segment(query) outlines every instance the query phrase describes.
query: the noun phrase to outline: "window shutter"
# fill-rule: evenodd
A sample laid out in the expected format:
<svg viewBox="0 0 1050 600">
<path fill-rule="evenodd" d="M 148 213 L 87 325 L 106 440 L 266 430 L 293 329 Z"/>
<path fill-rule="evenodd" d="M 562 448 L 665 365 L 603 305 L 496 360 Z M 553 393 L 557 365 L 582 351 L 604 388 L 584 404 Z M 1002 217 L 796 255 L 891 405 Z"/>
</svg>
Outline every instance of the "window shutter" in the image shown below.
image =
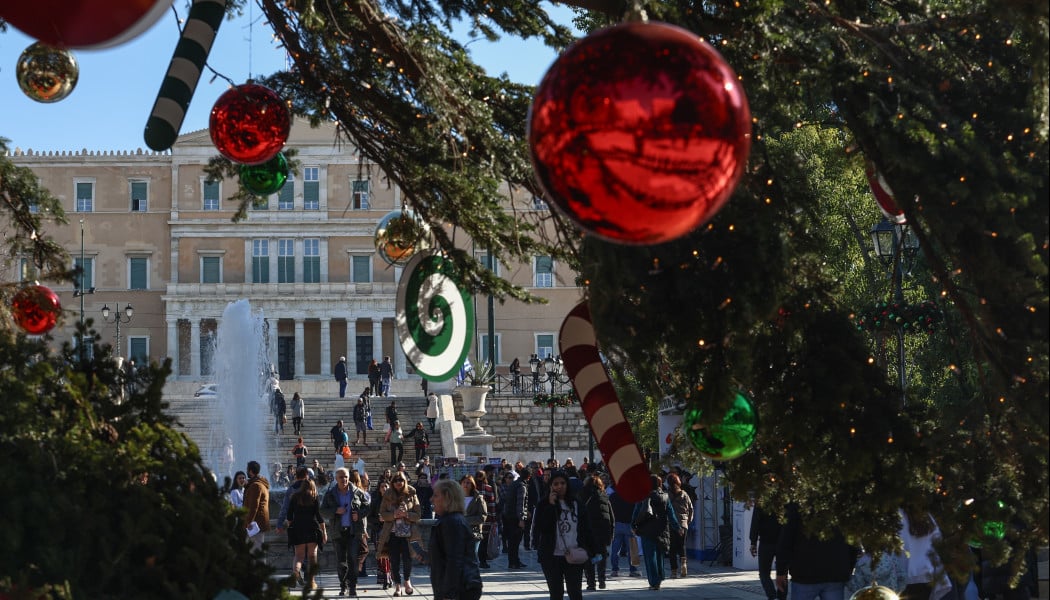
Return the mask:
<svg viewBox="0 0 1050 600">
<path fill-rule="evenodd" d="M 147 273 L 148 260 L 145 258 L 133 258 L 129 260 L 130 278 L 130 289 L 141 290 L 147 289 L 148 274 Z"/>
</svg>

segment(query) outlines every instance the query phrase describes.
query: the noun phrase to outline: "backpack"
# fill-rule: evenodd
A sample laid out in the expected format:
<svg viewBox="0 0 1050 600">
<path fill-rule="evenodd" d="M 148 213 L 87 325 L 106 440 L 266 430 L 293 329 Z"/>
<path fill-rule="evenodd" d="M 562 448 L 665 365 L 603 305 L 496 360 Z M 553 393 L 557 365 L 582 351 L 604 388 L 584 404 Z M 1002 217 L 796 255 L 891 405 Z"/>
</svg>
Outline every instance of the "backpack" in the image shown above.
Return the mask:
<svg viewBox="0 0 1050 600">
<path fill-rule="evenodd" d="M 668 522 L 667 508 L 669 500 L 664 495 L 663 502 L 654 503 L 652 493 L 646 501 L 646 509 L 639 512 L 634 524 L 638 534 L 644 537 L 657 538 L 667 536 Z"/>
<path fill-rule="evenodd" d="M 274 409 L 276 414 L 282 414 L 285 412 L 286 406 L 284 397 L 283 392 L 279 389 L 275 389 L 273 394 L 274 396 Z"/>
</svg>

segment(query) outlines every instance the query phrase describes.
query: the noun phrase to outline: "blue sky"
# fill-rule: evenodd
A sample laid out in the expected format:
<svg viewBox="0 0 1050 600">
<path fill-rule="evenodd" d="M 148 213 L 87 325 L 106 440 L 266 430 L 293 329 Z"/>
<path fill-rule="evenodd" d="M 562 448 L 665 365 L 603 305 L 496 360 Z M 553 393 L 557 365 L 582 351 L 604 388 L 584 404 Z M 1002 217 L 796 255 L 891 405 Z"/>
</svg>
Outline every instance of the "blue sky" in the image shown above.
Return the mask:
<svg viewBox="0 0 1050 600">
<path fill-rule="evenodd" d="M 142 35 L 124 44 L 101 50 L 73 51 L 81 70 L 77 86 L 68 98 L 55 103 L 43 104 L 29 99 L 21 92 L 15 78 L 16 65 L 21 52 L 35 41 L 9 26 L 7 34 L 0 34 L 0 136 L 10 140 L 9 147 L 42 151 L 71 150 L 148 150 L 143 138 L 143 130 L 178 40 L 178 27 L 172 12 L 167 12 L 155 25 Z M 284 68 L 284 54 L 272 40 L 272 33 L 256 7 L 253 14 L 222 23 L 209 58 L 211 68 L 237 83 L 242 83 L 251 76 L 266 75 Z M 537 85 L 554 58 L 554 53 L 539 42 L 506 39 L 496 44 L 480 40 L 468 46 L 474 59 L 491 73 L 506 72 L 513 80 Z M 210 111 L 215 101 L 228 87 L 228 83 L 205 69 L 181 129 L 182 133 L 206 128 Z M 570 23 L 571 11 L 563 6 L 550 9 L 563 23 Z M 181 18 L 185 18 L 186 11 L 181 1 L 175 1 Z"/>
</svg>

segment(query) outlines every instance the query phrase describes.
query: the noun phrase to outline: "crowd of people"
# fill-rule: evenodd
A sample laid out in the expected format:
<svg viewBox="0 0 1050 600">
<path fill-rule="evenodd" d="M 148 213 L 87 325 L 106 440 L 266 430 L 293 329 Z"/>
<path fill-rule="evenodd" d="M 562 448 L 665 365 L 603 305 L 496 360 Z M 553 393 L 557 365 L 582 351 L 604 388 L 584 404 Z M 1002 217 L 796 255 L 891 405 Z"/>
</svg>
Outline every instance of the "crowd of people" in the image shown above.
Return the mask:
<svg viewBox="0 0 1050 600">
<path fill-rule="evenodd" d="M 552 599 L 581 600 L 583 589 L 605 589 L 608 577 L 618 577 L 621 558 L 630 565 L 630 576 L 640 576 L 639 565 L 643 562 L 652 589 L 657 589 L 665 575 L 664 558 L 675 560 L 675 534 L 691 521 L 692 503 L 671 478 L 667 491 L 660 476 L 652 476 L 653 492 L 645 501 L 634 504 L 619 501 L 599 465 L 585 465 L 579 470 L 572 462 L 488 465 L 455 481 L 447 469 L 433 468 L 425 454 L 417 463 L 413 475 L 403 461 L 383 470 L 373 483 L 366 471 L 343 465 L 329 475 L 314 458 L 313 468 L 304 463 L 294 467 L 275 522 L 276 537 L 270 531 L 269 498 L 270 484 L 256 461 L 249 462 L 246 472 L 237 472 L 230 493 L 231 504 L 244 510 L 244 523 L 254 548 L 261 548 L 263 543 L 287 543 L 293 555 L 288 584 L 315 590 L 319 550 L 334 543 L 341 594 L 356 598 L 359 579 L 366 577 L 366 557 L 374 553 L 377 582 L 397 596 L 414 595 L 413 568 L 425 560 L 430 566 L 430 582 L 436 598 L 477 599 L 482 591 L 481 573 L 492 568 L 490 560 L 498 554 L 507 554 L 510 569 L 526 568 L 520 557 L 521 547 L 534 551 Z M 425 549 L 420 528 L 421 519 L 436 519 Z M 640 544 L 624 543 L 623 537 L 642 540 Z M 343 437 L 332 432 L 337 447 Z M 672 577 L 677 575 L 677 563 L 672 562 Z M 287 472 L 283 470 L 274 476 L 283 479 Z"/>
<path fill-rule="evenodd" d="M 432 468 L 427 451 L 437 412 L 437 395 L 427 390 L 426 427 L 422 421 L 403 430 L 396 400 L 391 399 L 384 411 L 386 424 L 383 442 L 390 447 L 390 465 L 371 483 L 364 461 L 349 462 L 351 445 L 364 445 L 373 428 L 371 398 L 388 392 L 389 381 L 380 369 L 360 395 L 352 415 L 357 436 L 352 444 L 341 419 L 330 431 L 336 465 L 327 471 L 315 457 L 308 467 L 309 448 L 300 436 L 291 450 L 296 465 L 275 464 L 269 481 L 255 460 L 233 476 L 229 493 L 231 505 L 244 511 L 245 527 L 254 549 L 260 549 L 270 530 L 269 486 L 287 487 L 275 529 L 292 551 L 289 583 L 309 589 L 316 588 L 317 552 L 329 543 L 335 545 L 341 594 L 356 597 L 359 578 L 366 577 L 365 560 L 374 553 L 377 582 L 397 596 L 414 595 L 413 566 L 428 561 L 434 598 L 474 600 L 481 596 L 481 573 L 492 568 L 491 559 L 505 553 L 509 570 L 526 569 L 521 550 L 534 553 L 552 600 L 581 600 L 583 590 L 606 589 L 608 578 L 646 576 L 650 590 L 659 590 L 665 579 L 689 576 L 685 543 L 694 515 L 695 492 L 687 486 L 689 475 L 678 470 L 651 475 L 649 496 L 636 504 L 620 498 L 603 466 L 585 461 L 578 469 L 573 460 L 487 465 L 472 474 L 451 480 L 449 468 Z M 751 552 L 758 560 L 759 578 L 768 600 L 841 600 L 875 578 L 900 591 L 901 600 L 921 600 L 970 599 L 953 589 L 931 550 L 941 533 L 930 515 L 913 507 L 901 510 L 904 555 L 868 557 L 838 536 L 820 540 L 806 534 L 798 505 L 789 505 L 777 514 L 756 505 L 750 530 Z M 283 432 L 285 405 L 278 383 L 273 384 L 274 431 Z M 291 401 L 294 435 L 301 435 L 304 402 L 297 392 Z M 415 451 L 415 470 L 410 472 L 404 461 L 404 445 L 410 443 Z M 436 519 L 424 549 L 421 519 Z"/>
</svg>

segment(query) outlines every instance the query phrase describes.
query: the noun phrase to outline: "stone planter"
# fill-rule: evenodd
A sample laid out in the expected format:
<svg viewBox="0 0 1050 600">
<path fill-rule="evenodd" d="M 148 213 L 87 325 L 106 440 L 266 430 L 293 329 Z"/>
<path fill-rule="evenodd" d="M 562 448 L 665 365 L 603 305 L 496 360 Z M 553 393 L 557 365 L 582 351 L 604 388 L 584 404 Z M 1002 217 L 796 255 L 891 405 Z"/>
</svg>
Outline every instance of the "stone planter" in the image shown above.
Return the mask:
<svg viewBox="0 0 1050 600">
<path fill-rule="evenodd" d="M 490 390 L 490 386 L 462 386 L 455 389 L 460 395 L 463 402 L 463 414 L 469 420 L 464 429 L 464 435 L 469 436 L 486 435 L 486 433 L 480 425 L 480 418 L 484 416 L 487 412 L 485 408 L 485 401 Z"/>
</svg>

